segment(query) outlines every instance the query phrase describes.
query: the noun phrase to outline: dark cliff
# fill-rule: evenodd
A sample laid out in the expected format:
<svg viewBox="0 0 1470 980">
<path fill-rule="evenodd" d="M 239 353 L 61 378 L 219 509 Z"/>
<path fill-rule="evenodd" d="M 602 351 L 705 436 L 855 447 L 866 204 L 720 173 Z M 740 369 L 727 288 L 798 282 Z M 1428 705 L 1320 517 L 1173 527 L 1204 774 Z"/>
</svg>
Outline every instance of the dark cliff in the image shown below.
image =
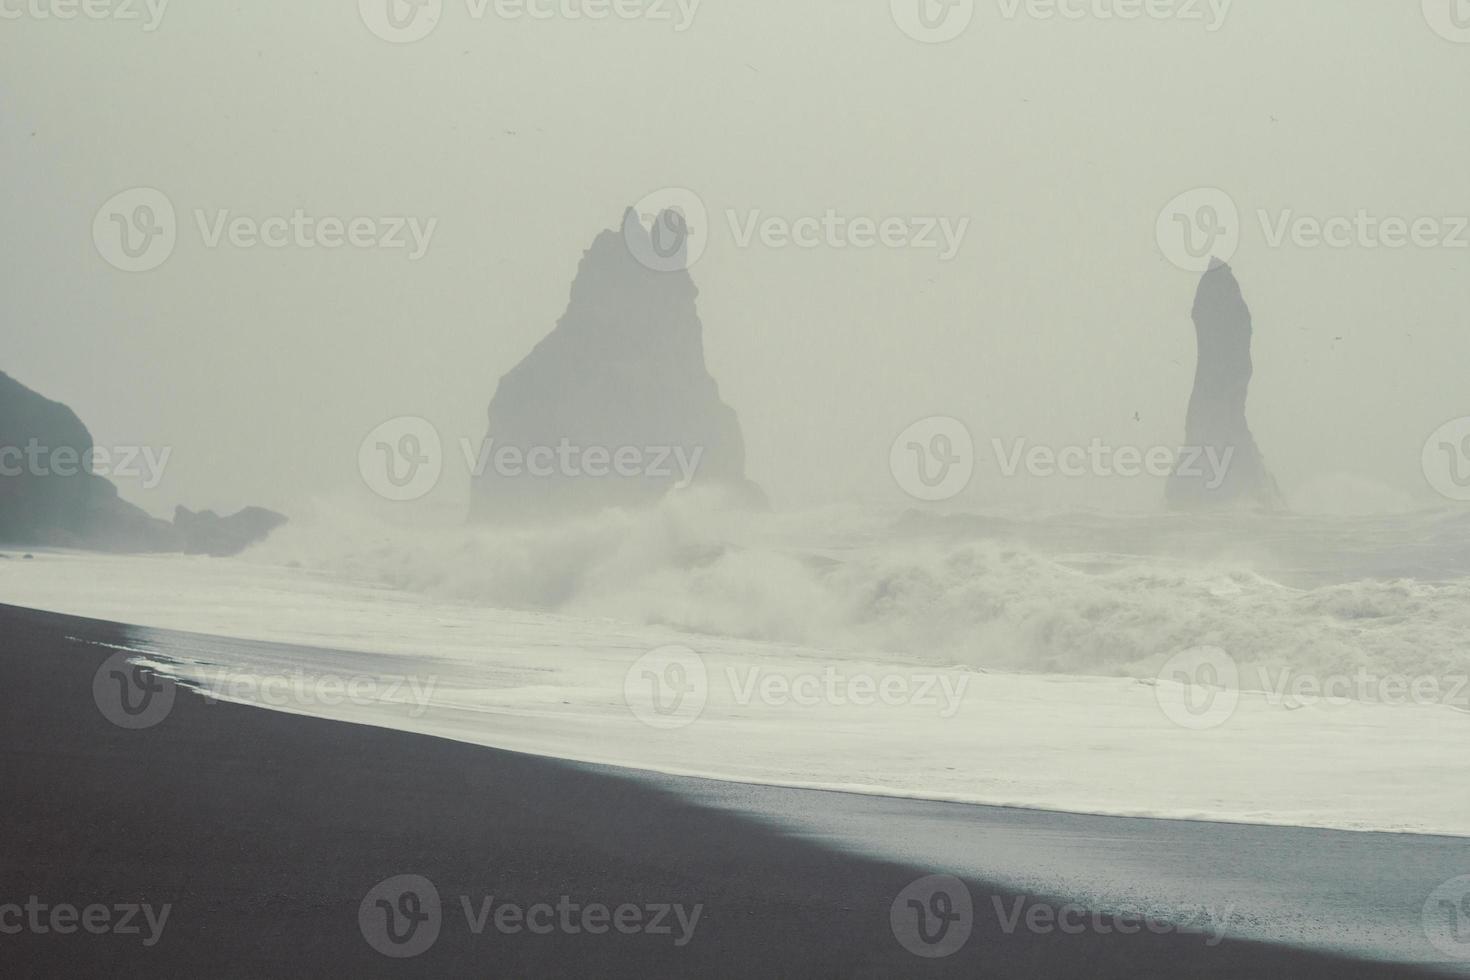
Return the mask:
<svg viewBox="0 0 1470 980">
<path fill-rule="evenodd" d="M 286 520 L 282 515 L 252 507 L 226 519 L 208 513 L 196 516 L 180 508 L 185 518 L 172 523 L 151 517 L 143 510 L 122 500 L 112 482 L 92 472 L 93 440 L 85 425 L 67 405 L 47 399 L 0 371 L 0 543 L 76 548 L 116 552 L 176 552 L 233 554 L 258 541 Z"/>
</svg>

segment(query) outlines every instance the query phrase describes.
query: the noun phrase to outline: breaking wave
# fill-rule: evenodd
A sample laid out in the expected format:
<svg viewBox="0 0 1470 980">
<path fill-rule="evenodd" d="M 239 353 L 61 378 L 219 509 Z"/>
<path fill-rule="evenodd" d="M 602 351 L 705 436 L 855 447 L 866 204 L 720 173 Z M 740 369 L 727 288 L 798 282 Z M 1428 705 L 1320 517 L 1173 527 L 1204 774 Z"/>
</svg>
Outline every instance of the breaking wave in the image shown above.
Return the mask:
<svg viewBox="0 0 1470 980">
<path fill-rule="evenodd" d="M 714 507 L 691 493 L 644 512 L 618 512 L 538 528 L 397 528 L 335 508 L 285 529 L 252 557 L 301 565 L 338 579 L 488 606 L 547 611 L 843 652 L 883 654 L 931 662 L 1033 672 L 1150 677 L 1167 657 L 1187 648 L 1215 645 L 1248 664 L 1332 673 L 1366 671 L 1444 676 L 1470 670 L 1470 522 L 1465 516 L 1425 512 L 1352 518 L 1232 517 L 1229 524 L 1173 515 L 1115 517 L 1087 514 L 1022 519 L 977 515 L 937 517 L 842 508 L 791 514 L 753 514 Z"/>
</svg>

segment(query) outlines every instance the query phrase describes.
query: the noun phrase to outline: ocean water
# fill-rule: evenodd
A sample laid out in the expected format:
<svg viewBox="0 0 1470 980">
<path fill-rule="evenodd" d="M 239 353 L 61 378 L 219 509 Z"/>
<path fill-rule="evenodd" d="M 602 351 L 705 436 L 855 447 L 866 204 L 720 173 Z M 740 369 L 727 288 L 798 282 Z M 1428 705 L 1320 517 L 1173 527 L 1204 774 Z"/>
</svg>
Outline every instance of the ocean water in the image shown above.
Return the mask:
<svg viewBox="0 0 1470 980">
<path fill-rule="evenodd" d="M 137 624 L 128 647 L 163 673 L 219 699 L 394 727 L 538 754 L 732 780 L 1074 811 L 1470 836 L 1465 743 L 1470 731 L 1470 513 L 1443 511 L 1360 516 L 944 515 L 856 508 L 750 515 L 686 496 L 658 508 L 536 528 L 405 527 L 328 506 L 237 560 L 40 553 L 34 561 L 0 561 L 0 601 Z M 1179 656 L 1226 657 L 1236 676 L 1178 674 Z M 183 638 L 159 630 L 181 630 L 256 643 Z"/>
<path fill-rule="evenodd" d="M 1029 518 L 835 508 L 811 513 L 749 515 L 677 499 L 654 511 L 615 514 L 537 529 L 397 530 L 338 517 L 287 530 L 254 554 L 256 560 L 298 565 L 335 579 L 480 605 L 672 627 L 688 633 L 805 645 L 840 656 L 878 654 L 917 662 L 1049 674 L 1152 677 L 1163 660 L 1190 646 L 1218 646 L 1241 662 L 1328 674 L 1355 670 L 1437 676 L 1470 672 L 1470 509 L 1345 517 L 1060 514 Z"/>
</svg>

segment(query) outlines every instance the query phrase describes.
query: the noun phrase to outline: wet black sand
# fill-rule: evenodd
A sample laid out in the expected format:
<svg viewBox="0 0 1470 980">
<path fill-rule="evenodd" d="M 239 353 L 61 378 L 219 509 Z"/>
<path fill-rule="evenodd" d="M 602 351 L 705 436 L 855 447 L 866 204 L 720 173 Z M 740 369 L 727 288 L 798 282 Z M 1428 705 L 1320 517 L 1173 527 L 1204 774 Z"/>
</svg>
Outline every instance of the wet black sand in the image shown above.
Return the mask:
<svg viewBox="0 0 1470 980">
<path fill-rule="evenodd" d="M 654 780 L 420 736 L 205 701 L 181 689 L 164 721 L 140 731 L 110 723 L 94 699 L 93 680 L 112 651 L 81 640 L 126 644 L 126 627 L 0 606 L 0 763 L 6 830 L 0 850 L 0 976 L 7 977 L 574 977 L 1350 977 L 1419 976 L 1411 969 L 1363 963 L 1227 938 L 1213 947 L 1201 935 L 1086 928 L 1079 934 L 1001 928 L 992 901 L 1012 910 L 1012 897 L 976 878 L 966 879 L 975 909 L 972 933 L 959 951 L 940 959 L 920 958 L 901 946 L 890 923 L 890 906 L 911 881 L 944 868 L 912 867 L 853 856 L 740 814 L 699 805 L 671 779 Z M 470 929 L 460 897 L 477 911 L 488 895 L 497 903 L 636 906 L 645 925 L 664 903 L 703 908 L 686 945 L 672 913 L 664 918 L 669 934 L 589 934 L 577 912 L 547 935 Z M 387 920 L 374 906 L 360 919 L 364 897 L 382 880 L 407 873 L 431 880 L 443 902 L 438 938 L 416 957 L 390 958 L 373 949 L 362 929 Z M 46 904 L 172 906 L 155 945 L 144 946 L 149 928 L 127 935 L 7 929 L 6 903 L 25 905 L 32 895 Z M 892 835 L 909 831 L 895 814 Z"/>
</svg>

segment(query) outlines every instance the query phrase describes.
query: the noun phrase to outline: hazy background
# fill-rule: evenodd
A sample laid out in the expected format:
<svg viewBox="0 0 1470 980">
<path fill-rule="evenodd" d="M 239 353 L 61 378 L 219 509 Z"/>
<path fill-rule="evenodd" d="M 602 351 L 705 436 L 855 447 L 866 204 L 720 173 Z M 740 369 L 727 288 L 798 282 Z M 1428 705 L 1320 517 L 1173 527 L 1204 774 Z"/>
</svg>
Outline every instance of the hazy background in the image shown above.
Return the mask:
<svg viewBox="0 0 1470 980">
<path fill-rule="evenodd" d="M 433 419 L 451 451 L 440 502 L 464 497 L 456 439 L 480 437 L 494 385 L 555 323 L 583 249 L 633 201 L 669 184 L 694 189 L 709 206 L 715 229 L 696 268 L 709 366 L 744 425 L 751 474 L 782 508 L 853 498 L 904 501 L 888 472 L 888 446 L 911 421 L 937 413 L 967 420 L 984 452 L 992 435 L 1057 445 L 1099 438 L 1138 446 L 1179 442 L 1195 363 L 1190 309 L 1196 278 L 1168 263 L 1153 240 L 1157 213 L 1176 193 L 1205 184 L 1229 190 L 1245 212 L 1246 236 L 1233 262 L 1257 319 L 1251 423 L 1288 496 L 1318 502 L 1347 476 L 1373 483 L 1383 501 L 1438 502 L 1419 469 L 1423 440 L 1446 419 L 1470 413 L 1470 251 L 1266 248 L 1254 210 L 1403 216 L 1470 214 L 1465 108 L 1470 50 L 1435 35 L 1416 4 L 1368 0 L 1238 0 L 1216 34 L 1197 22 L 1006 21 L 984 0 L 968 33 L 946 45 L 923 45 L 902 34 L 880 0 L 705 0 L 687 33 L 666 22 L 472 19 L 452 0 L 431 37 L 399 47 L 372 36 L 348 0 L 318 5 L 258 0 L 230 5 L 175 4 L 154 34 L 125 22 L 0 20 L 0 325 L 0 369 L 78 411 L 101 445 L 173 446 L 166 482 L 151 494 L 120 480 L 125 495 L 152 510 L 259 503 L 291 511 L 314 495 L 362 488 L 357 445 L 382 420 L 405 413 Z M 224 208 L 262 218 L 302 207 L 319 216 L 408 214 L 440 220 L 429 253 L 204 248 L 191 212 Z M 932 251 L 737 248 L 725 225 L 725 208 L 784 216 L 947 216 L 972 220 L 960 255 L 946 264 Z M 180 245 L 162 268 L 130 276 L 104 263 L 91 242 L 93 214 L 112 194 L 140 184 L 165 190 L 180 212 Z M 1161 488 L 1150 481 L 1001 480 L 984 464 L 962 506 L 1154 506 Z"/>
</svg>

